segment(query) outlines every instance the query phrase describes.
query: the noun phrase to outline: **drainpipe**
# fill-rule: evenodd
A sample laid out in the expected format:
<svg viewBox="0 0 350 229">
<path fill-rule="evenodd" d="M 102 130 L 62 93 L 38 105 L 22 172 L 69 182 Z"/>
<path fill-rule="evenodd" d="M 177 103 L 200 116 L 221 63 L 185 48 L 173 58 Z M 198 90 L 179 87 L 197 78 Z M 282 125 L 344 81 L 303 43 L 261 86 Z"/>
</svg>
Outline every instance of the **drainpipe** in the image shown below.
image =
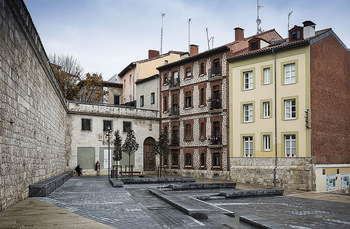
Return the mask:
<svg viewBox="0 0 350 229">
<path fill-rule="evenodd" d="M 276 179 L 277 161 L 277 83 L 276 78 L 277 80 L 276 73 L 276 54 L 274 49 L 272 49 L 272 52 L 274 56 L 274 101 L 275 99 L 274 109 L 275 127 L 275 147 L 275 159 L 274 176 L 274 187 L 276 187 Z"/>
</svg>

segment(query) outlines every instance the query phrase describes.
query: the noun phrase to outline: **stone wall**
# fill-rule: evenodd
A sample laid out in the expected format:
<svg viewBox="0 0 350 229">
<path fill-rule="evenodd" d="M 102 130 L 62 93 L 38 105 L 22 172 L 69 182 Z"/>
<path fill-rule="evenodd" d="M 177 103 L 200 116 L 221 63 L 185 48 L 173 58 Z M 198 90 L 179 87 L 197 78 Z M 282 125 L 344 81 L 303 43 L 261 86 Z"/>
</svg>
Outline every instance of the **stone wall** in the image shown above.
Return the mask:
<svg viewBox="0 0 350 229">
<path fill-rule="evenodd" d="M 26 7 L 22 0 L 0 0 L 0 110 L 0 210 L 5 209 L 28 196 L 29 185 L 65 171 L 67 162 L 66 155 L 66 109 L 64 99 L 53 73 L 37 32 Z"/>
<path fill-rule="evenodd" d="M 303 190 L 311 190 L 311 186 L 315 191 L 315 167 L 312 162 L 312 158 L 278 158 L 277 162 L 276 177 L 276 186 L 286 189 Z M 230 179 L 235 182 L 255 184 L 270 186 L 274 186 L 274 178 L 275 158 L 230 158 Z"/>
</svg>

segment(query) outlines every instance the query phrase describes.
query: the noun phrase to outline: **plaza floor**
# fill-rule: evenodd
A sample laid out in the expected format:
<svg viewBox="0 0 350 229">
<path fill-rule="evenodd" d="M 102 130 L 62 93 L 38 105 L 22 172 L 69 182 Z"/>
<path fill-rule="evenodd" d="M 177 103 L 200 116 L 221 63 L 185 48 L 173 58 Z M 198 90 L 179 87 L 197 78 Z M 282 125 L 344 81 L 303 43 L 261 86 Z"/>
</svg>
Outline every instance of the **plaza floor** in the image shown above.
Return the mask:
<svg viewBox="0 0 350 229">
<path fill-rule="evenodd" d="M 304 192 L 286 190 L 285 196 L 211 200 L 205 202 L 210 210 L 209 219 L 197 220 L 179 211 L 168 204 L 149 194 L 148 189 L 165 185 L 163 184 L 125 185 L 124 188 L 113 188 L 109 183 L 107 177 L 91 177 L 84 176 L 72 178 L 47 197 L 33 198 L 28 198 L 9 208 L 0 213 L 0 228 L 117 228 L 121 229 L 136 228 L 248 228 L 254 227 L 238 221 L 238 216 L 243 216 L 271 228 L 297 228 L 301 229 L 312 228 L 350 228 L 350 196 L 324 193 Z M 174 195 L 190 197 L 200 195 L 216 193 L 220 190 L 198 190 L 194 191 L 185 191 L 173 192 Z M 264 189 L 267 187 L 244 184 L 237 184 L 237 189 Z M 235 212 L 236 217 L 231 217 L 221 213 L 225 210 Z M 222 182 L 216 180 L 198 179 L 197 182 Z"/>
</svg>

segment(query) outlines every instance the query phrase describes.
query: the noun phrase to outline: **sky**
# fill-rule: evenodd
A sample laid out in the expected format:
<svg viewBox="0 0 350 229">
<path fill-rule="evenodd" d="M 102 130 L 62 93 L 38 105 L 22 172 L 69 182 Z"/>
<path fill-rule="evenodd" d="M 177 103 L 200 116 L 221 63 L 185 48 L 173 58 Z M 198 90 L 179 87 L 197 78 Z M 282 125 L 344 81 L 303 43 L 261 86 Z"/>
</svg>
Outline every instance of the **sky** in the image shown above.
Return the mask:
<svg viewBox="0 0 350 229">
<path fill-rule="evenodd" d="M 164 13 L 163 22 L 163 38 L 162 49 L 163 53 L 170 51 L 188 51 L 189 35 L 189 18 L 191 19 L 190 26 L 190 43 L 199 45 L 199 53 L 208 50 L 206 27 L 208 30 L 209 38 L 214 37 L 213 46 L 217 47 L 234 41 L 234 28 L 239 27 L 244 29 L 245 38 L 257 33 L 257 0 L 115 0 L 24 0 L 33 20 L 47 54 L 72 55 L 79 61 L 85 72 L 101 73 L 105 81 L 119 73 L 131 62 L 148 58 L 148 50 L 160 50 L 161 42 L 162 12 Z M 274 28 L 283 38 L 287 37 L 288 23 L 288 14 L 293 11 L 290 17 L 290 28 L 296 25 L 302 26 L 302 21 L 311 20 L 316 24 L 316 30 L 331 28 L 349 49 L 350 45 L 350 0 L 259 0 L 260 7 L 261 30 L 266 31 Z"/>
</svg>

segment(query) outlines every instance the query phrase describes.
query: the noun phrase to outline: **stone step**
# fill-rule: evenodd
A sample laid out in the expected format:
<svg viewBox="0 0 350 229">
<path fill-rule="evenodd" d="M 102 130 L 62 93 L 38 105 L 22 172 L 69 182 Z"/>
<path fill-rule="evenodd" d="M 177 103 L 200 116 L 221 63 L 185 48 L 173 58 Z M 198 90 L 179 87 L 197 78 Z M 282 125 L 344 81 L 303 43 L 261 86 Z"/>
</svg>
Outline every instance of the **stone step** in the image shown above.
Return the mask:
<svg viewBox="0 0 350 229">
<path fill-rule="evenodd" d="M 237 190 L 233 192 L 229 192 L 223 191 L 219 193 L 219 196 L 223 196 L 226 198 L 240 198 L 245 197 L 264 196 L 273 196 L 282 195 L 284 194 L 284 190 L 276 189 L 266 189 L 264 190 Z"/>
<path fill-rule="evenodd" d="M 178 182 L 182 183 L 191 182 L 196 182 L 196 178 L 190 177 L 184 177 L 166 178 L 158 178 L 148 177 L 144 177 L 142 178 L 122 178 L 116 179 L 126 184 L 141 184 L 160 183 L 174 183 Z"/>
</svg>

